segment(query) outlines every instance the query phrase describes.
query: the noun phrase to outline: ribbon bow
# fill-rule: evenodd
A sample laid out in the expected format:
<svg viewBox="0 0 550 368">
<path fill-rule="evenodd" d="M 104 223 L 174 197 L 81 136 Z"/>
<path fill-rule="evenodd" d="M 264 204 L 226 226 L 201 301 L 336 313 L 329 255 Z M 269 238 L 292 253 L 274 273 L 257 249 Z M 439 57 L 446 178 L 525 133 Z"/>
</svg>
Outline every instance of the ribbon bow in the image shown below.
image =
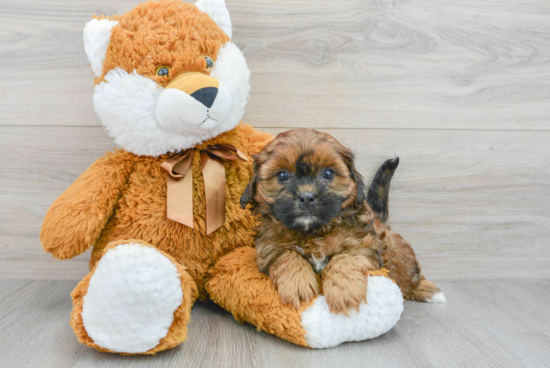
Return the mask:
<svg viewBox="0 0 550 368">
<path fill-rule="evenodd" d="M 248 158 L 239 150 L 235 146 L 227 144 L 208 145 L 205 150 L 201 150 L 201 167 L 204 183 L 206 202 L 206 224 L 207 234 L 210 234 L 223 225 L 225 218 L 225 208 L 226 180 L 224 164 L 222 160 L 239 160 L 247 162 Z M 193 174 L 190 168 L 192 163 L 194 148 L 171 155 L 160 167 L 168 173 L 167 182 L 167 217 L 186 226 L 193 228 Z"/>
</svg>

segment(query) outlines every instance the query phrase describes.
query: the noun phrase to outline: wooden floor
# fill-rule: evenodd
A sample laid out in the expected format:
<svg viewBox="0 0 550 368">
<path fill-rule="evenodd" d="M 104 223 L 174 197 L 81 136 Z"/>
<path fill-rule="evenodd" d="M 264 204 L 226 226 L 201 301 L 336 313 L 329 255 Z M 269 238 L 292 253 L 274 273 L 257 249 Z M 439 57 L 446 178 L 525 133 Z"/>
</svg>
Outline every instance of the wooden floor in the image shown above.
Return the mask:
<svg viewBox="0 0 550 368">
<path fill-rule="evenodd" d="M 550 281 L 440 282 L 449 300 L 447 304 L 427 304 L 406 302 L 402 318 L 394 329 L 377 339 L 356 343 L 347 343 L 331 349 L 311 350 L 293 345 L 270 335 L 257 331 L 250 325 L 241 326 L 227 312 L 213 304 L 197 304 L 193 309 L 188 341 L 175 348 L 152 357 L 130 357 L 101 353 L 78 343 L 68 323 L 71 306 L 69 294 L 76 283 L 71 281 L 36 281 L 0 280 L 0 368 L 37 367 L 178 367 L 340 367 L 344 368 L 363 367 L 550 367 L 550 315 L 547 308 L 550 303 Z"/>
</svg>

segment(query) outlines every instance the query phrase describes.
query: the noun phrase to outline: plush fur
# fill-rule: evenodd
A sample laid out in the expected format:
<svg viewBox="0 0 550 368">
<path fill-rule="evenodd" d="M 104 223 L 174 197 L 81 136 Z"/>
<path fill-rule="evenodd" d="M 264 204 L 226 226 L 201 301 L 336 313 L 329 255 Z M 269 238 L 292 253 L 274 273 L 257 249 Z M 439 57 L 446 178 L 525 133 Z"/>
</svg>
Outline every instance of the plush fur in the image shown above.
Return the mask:
<svg viewBox="0 0 550 368">
<path fill-rule="evenodd" d="M 83 34 L 85 49 L 87 55 L 90 62 L 90 65 L 96 77 L 100 77 L 102 75 L 103 65 L 105 59 L 105 55 L 109 44 L 112 28 L 118 24 L 118 21 L 106 19 L 94 19 L 87 23 L 84 29 Z"/>
<path fill-rule="evenodd" d="M 79 297 L 75 297 L 75 303 L 84 302 L 73 313 L 75 326 L 82 325 L 80 338 L 90 338 L 96 344 L 106 350 L 123 353 L 137 353 L 150 350 L 162 345 L 180 340 L 173 335 L 179 333 L 185 339 L 186 325 L 170 329 L 172 325 L 177 326 L 188 318 L 196 290 L 183 266 L 179 265 L 168 255 L 143 242 L 134 243 L 130 241 L 125 244 L 121 242 L 112 244 L 106 251 L 88 282 L 84 283 L 87 287 L 86 293 Z M 143 272 L 143 268 L 147 268 L 147 272 Z"/>
<path fill-rule="evenodd" d="M 142 4 L 122 16 L 95 18 L 86 25 L 84 32 L 85 48 L 95 75 L 94 105 L 103 124 L 122 148 L 99 159 L 74 182 L 52 205 L 45 217 L 40 238 L 45 250 L 60 259 L 69 259 L 91 248 L 90 273 L 73 292 L 74 308 L 71 323 L 80 341 L 99 350 L 126 353 L 153 353 L 175 346 L 185 339 L 190 309 L 197 298 L 205 299 L 208 270 L 222 257 L 238 247 L 252 246 L 256 219 L 248 212 L 239 207 L 239 198 L 253 173 L 249 162 L 234 161 L 226 162 L 226 200 L 224 225 L 211 235 L 206 236 L 204 188 L 200 162 L 200 150 L 209 145 L 220 143 L 234 145 L 250 158 L 261 150 L 272 137 L 239 123 L 249 94 L 249 72 L 243 56 L 227 35 L 227 20 L 222 31 L 209 15 L 192 4 L 175 1 L 154 1 Z M 160 95 L 176 77 L 200 73 L 228 87 L 231 105 L 225 120 L 211 130 L 185 134 L 163 128 L 156 116 L 157 103 Z M 101 261 L 105 254 L 121 254 L 130 264 L 128 270 L 137 274 L 131 276 L 143 282 L 153 274 L 144 266 L 148 261 L 144 259 L 141 266 L 136 265 L 141 247 L 152 247 L 166 257 L 180 275 L 182 296 L 170 324 L 159 320 L 141 338 L 129 322 L 126 331 L 111 324 L 101 324 L 103 309 L 116 317 L 127 315 L 129 321 L 138 321 L 145 305 L 133 305 L 146 298 L 151 306 L 163 306 L 169 301 L 159 292 L 145 297 L 147 287 L 114 285 L 113 293 L 104 282 L 124 280 L 124 276 L 109 275 L 109 260 Z M 160 166 L 169 153 L 196 147 L 191 171 L 194 181 L 194 230 L 166 218 L 166 174 Z M 207 10 L 228 13 L 222 0 L 209 0 Z M 164 65 L 170 69 L 169 76 L 156 76 L 156 69 Z M 204 55 L 212 57 L 216 64 L 207 70 Z M 167 332 L 157 343 L 152 343 L 161 331 Z M 129 291 L 119 294 L 115 292 L 125 288 Z M 130 331 L 134 331 L 133 338 L 128 338 Z"/>
<path fill-rule="evenodd" d="M 116 352 L 128 355 L 139 353 L 151 354 L 171 348 L 178 345 L 187 338 L 187 325 L 190 319 L 191 308 L 197 295 L 197 290 L 196 285 L 190 275 L 186 272 L 186 268 L 180 264 L 172 257 L 165 252 L 159 251 L 159 253 L 165 257 L 175 266 L 179 275 L 183 298 L 181 303 L 174 313 L 172 323 L 168 328 L 166 334 L 155 347 L 145 351 L 135 351 L 135 350 L 136 344 L 129 349 L 134 351 L 114 351 L 98 344 L 89 335 L 85 327 L 82 315 L 85 298 L 87 297 L 91 279 L 95 274 L 97 267 L 92 268 L 90 273 L 78 284 L 71 294 L 73 301 L 73 309 L 71 315 L 70 323 L 79 341 L 84 344 L 104 352 Z M 116 249 L 119 245 L 124 246 L 134 243 L 146 247 L 155 247 L 136 239 L 123 240 L 125 241 L 112 242 L 104 251 L 105 254 L 111 250 Z M 127 301 L 127 295 L 122 294 L 122 300 Z M 134 340 L 139 339 L 139 335 L 135 335 Z M 139 279 L 139 275 L 137 275 L 136 279 Z"/>
<path fill-rule="evenodd" d="M 60 259 L 70 259 L 91 248 L 90 273 L 74 288 L 71 324 L 80 342 L 101 351 L 128 354 L 151 354 L 174 347 L 186 339 L 191 307 L 197 299 L 206 300 L 208 296 L 234 314 L 238 320 L 253 323 L 261 329 L 299 345 L 323 347 L 349 340 L 349 335 L 342 335 L 327 345 L 324 332 L 303 324 L 298 310 L 283 305 L 268 279 L 257 268 L 254 261 L 254 236 L 259 223 L 257 217 L 239 206 L 239 199 L 252 175 L 252 159 L 272 138 L 271 134 L 257 132 L 250 126 L 240 123 L 249 94 L 249 72 L 242 54 L 231 40 L 231 23 L 223 0 L 200 0 L 197 6 L 173 0 L 147 1 L 122 16 L 98 17 L 89 22 L 84 31 L 85 48 L 95 75 L 94 105 L 97 113 L 108 132 L 122 148 L 100 158 L 81 174 L 51 206 L 44 219 L 40 239 L 45 250 Z M 218 229 L 207 236 L 205 222 L 205 192 L 200 160 L 201 150 L 212 144 L 229 144 L 235 146 L 249 158 L 248 162 L 224 161 L 226 177 L 225 223 Z M 172 153 L 194 148 L 190 173 L 193 179 L 193 229 L 167 218 L 167 176 L 160 166 Z M 325 309 L 316 309 L 307 321 L 333 320 Z M 366 311 L 385 319 L 380 323 L 393 326 L 398 320 L 397 312 L 389 315 Z M 365 329 L 371 329 L 363 313 L 356 322 Z M 399 312 L 403 302 L 383 306 Z M 381 285 L 378 293 L 391 292 L 391 288 Z M 216 64 L 209 69 L 206 56 L 212 58 Z M 208 117 L 213 119 L 202 126 Z"/>
<path fill-rule="evenodd" d="M 306 332 L 306 340 L 309 347 L 320 348 L 333 347 L 344 341 L 359 341 L 377 337 L 389 331 L 400 317 L 403 311 L 402 295 L 396 284 L 387 277 L 387 273 L 379 271 L 369 271 L 367 295 L 368 303 L 362 302 L 357 310 L 351 310 L 348 316 L 342 313 L 338 314 L 330 313 L 330 309 L 326 298 L 322 295 L 315 299 L 310 307 L 301 312 L 302 324 Z"/>
<path fill-rule="evenodd" d="M 388 278 L 385 270 L 369 271 L 369 288 L 368 293 L 369 303 L 362 302 L 358 311 L 353 311 L 348 315 L 330 313 L 325 297 L 321 295 L 308 303 L 303 303 L 298 310 L 292 306 L 282 304 L 277 291 L 267 275 L 258 271 L 255 250 L 251 248 L 240 248 L 219 261 L 211 271 L 212 277 L 208 284 L 211 298 L 217 303 L 231 312 L 238 321 L 251 323 L 261 330 L 278 336 L 292 343 L 313 348 L 326 348 L 335 346 L 348 341 L 358 341 L 377 337 L 390 330 L 400 318 L 403 310 L 403 300 L 398 286 Z M 233 290 L 232 294 L 226 291 Z"/>
<path fill-rule="evenodd" d="M 101 259 L 92 277 L 85 297 L 81 316 L 89 336 L 100 345 L 114 351 L 132 353 L 150 350 L 159 344 L 160 340 L 166 336 L 173 321 L 174 313 L 183 302 L 183 293 L 177 266 L 155 248 L 136 243 L 128 243 L 109 250 Z M 148 272 L 142 272 L 143 267 Z"/>
<path fill-rule="evenodd" d="M 184 266 L 197 284 L 200 293 L 204 295 L 204 282 L 207 270 L 221 257 L 238 247 L 253 246 L 254 228 L 257 224 L 256 219 L 247 211 L 240 208 L 239 199 L 252 174 L 250 163 L 236 161 L 226 162 L 226 220 L 224 225 L 211 235 L 206 237 L 204 187 L 200 165 L 200 152 L 195 150 L 192 167 L 194 182 L 194 230 L 166 218 L 166 173 L 159 167 L 168 156 L 140 156 L 121 150 L 101 158 L 79 177 L 51 206 L 44 221 L 40 239 L 46 251 L 60 259 L 72 258 L 93 246 L 90 268 L 94 268 L 109 243 L 129 239 L 138 239 L 168 253 Z M 268 134 L 256 132 L 246 124 L 238 127 L 198 146 L 199 149 L 211 144 L 223 143 L 234 145 L 250 157 L 261 149 L 272 138 Z"/>
<path fill-rule="evenodd" d="M 88 54 L 94 71 L 102 70 L 95 80 L 94 99 L 95 109 L 103 124 L 116 143 L 128 151 L 140 155 L 151 155 L 155 156 L 190 148 L 233 128 L 241 121 L 249 95 L 249 71 L 242 53 L 210 16 L 203 12 L 195 5 L 178 1 L 148 2 L 146 6 L 138 6 L 124 15 L 92 20 L 86 27 L 84 37 L 86 48 L 96 51 Z M 221 85 L 213 106 L 207 108 L 183 92 L 181 101 L 171 101 L 170 94 L 164 93 L 176 76 L 193 72 L 203 73 L 217 78 Z M 110 34 L 110 44 L 106 46 L 92 37 L 90 28 L 96 29 L 99 22 L 108 22 L 101 30 L 101 35 Z M 179 119 L 188 118 L 187 124 L 180 124 L 180 129 L 174 129 L 174 125 L 168 118 L 169 110 L 178 109 Z M 169 67 L 169 76 L 156 76 L 157 69 L 163 66 Z M 206 66 L 204 56 L 210 56 L 215 62 L 213 69 L 205 70 Z M 169 109 L 155 110 L 156 106 L 168 105 L 176 105 Z M 208 116 L 214 118 L 208 124 L 200 125 Z M 105 59 L 101 68 L 96 65 L 101 58 Z M 211 10 L 216 1 L 207 1 Z M 86 40 L 95 40 L 89 46 Z M 98 51 L 105 49 L 105 56 Z M 226 102 L 220 107 L 223 98 Z"/>
<path fill-rule="evenodd" d="M 376 176 L 371 189 L 370 200 L 378 204 L 379 212 L 374 212 L 368 204 L 360 174 L 356 171 L 352 152 L 328 134 L 308 129 L 299 129 L 281 133 L 255 157 L 253 178 L 241 199 L 241 204 L 252 203 L 252 210 L 263 218 L 256 239 L 257 263 L 260 270 L 269 275 L 283 303 L 297 308 L 313 299 L 322 291 L 331 312 L 349 314 L 350 309 L 358 310 L 362 302 L 367 302 L 368 271 L 387 268 L 407 299 L 419 301 L 432 301 L 440 291 L 434 284 L 424 279 L 410 244 L 383 224 L 377 214 L 387 217 L 387 200 L 390 180 L 397 165 L 387 161 Z M 320 289 L 315 274 L 319 272 L 322 284 Z"/>
</svg>

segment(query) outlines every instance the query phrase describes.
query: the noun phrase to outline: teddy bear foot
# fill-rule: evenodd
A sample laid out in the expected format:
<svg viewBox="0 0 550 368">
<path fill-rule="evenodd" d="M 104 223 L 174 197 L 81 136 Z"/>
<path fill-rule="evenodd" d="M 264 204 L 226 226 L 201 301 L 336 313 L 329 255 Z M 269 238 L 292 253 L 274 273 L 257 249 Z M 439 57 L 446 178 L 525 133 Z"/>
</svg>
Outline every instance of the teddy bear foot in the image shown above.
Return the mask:
<svg viewBox="0 0 550 368">
<path fill-rule="evenodd" d="M 255 250 L 251 248 L 239 248 L 220 260 L 211 271 L 212 276 L 206 287 L 212 300 L 231 312 L 238 321 L 251 323 L 267 333 L 276 335 L 292 343 L 313 348 L 328 348 L 350 341 L 359 341 L 377 337 L 389 331 L 400 319 L 403 309 L 403 297 L 399 288 L 382 270 L 370 272 L 367 291 L 367 303 L 362 302 L 358 311 L 350 310 L 348 315 L 331 313 L 324 296 L 320 295 L 311 302 L 303 305 L 299 310 L 287 305 L 283 305 L 277 292 L 268 276 L 260 272 L 256 265 Z"/>
<path fill-rule="evenodd" d="M 127 354 L 150 354 L 173 347 L 185 340 L 187 333 L 187 324 L 190 319 L 190 309 L 196 297 L 196 285 L 184 268 L 171 257 L 151 245 L 138 241 L 127 241 L 109 245 L 94 270 L 79 283 L 71 295 L 73 299 L 73 310 L 71 318 L 71 324 L 80 342 L 99 350 Z"/>
<path fill-rule="evenodd" d="M 336 314 L 331 313 L 325 298 L 322 294 L 314 300 L 312 304 L 301 312 L 301 318 L 302 326 L 306 333 L 305 338 L 310 348 L 324 348 L 336 346 L 343 342 L 360 341 L 377 337 L 389 331 L 399 320 L 403 311 L 403 298 L 399 287 L 387 277 L 371 275 L 368 282 L 367 295 L 367 303 L 362 301 L 358 311 L 351 309 L 348 317 L 342 313 Z"/>
</svg>

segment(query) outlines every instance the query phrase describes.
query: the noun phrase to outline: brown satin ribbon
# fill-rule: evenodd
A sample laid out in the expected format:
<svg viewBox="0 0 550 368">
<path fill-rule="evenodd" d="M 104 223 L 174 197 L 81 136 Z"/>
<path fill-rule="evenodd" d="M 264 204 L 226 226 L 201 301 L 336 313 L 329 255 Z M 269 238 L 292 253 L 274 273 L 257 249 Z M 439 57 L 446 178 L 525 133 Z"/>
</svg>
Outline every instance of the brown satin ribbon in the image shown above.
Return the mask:
<svg viewBox="0 0 550 368">
<path fill-rule="evenodd" d="M 225 196 L 226 180 L 224 164 L 222 160 L 240 160 L 245 162 L 249 159 L 239 150 L 235 146 L 226 144 L 209 145 L 205 150 L 201 150 L 201 166 L 204 182 L 206 202 L 206 224 L 207 234 L 210 234 L 223 225 L 225 218 Z M 190 149 L 170 156 L 166 161 L 162 163 L 161 168 L 168 173 L 167 182 L 167 218 L 193 228 L 193 174 L 191 168 L 194 150 Z"/>
</svg>

